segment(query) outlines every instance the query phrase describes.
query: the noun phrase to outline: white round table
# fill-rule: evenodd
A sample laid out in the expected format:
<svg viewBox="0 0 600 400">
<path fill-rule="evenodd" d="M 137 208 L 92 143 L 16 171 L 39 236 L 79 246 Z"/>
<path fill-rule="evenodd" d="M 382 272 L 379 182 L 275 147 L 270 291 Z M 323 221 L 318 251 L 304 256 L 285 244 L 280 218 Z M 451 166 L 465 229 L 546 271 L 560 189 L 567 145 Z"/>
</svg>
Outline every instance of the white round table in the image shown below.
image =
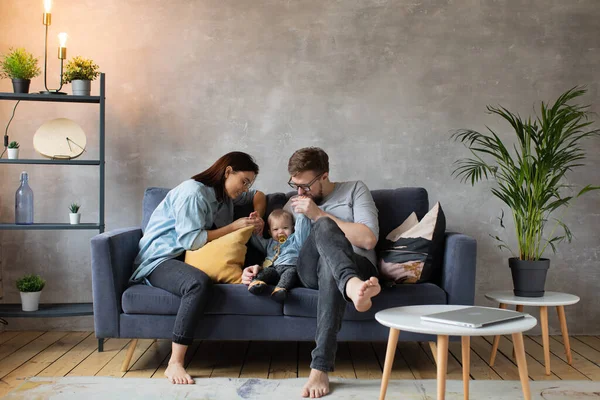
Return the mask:
<svg viewBox="0 0 600 400">
<path fill-rule="evenodd" d="M 445 399 L 445 394 L 448 348 L 449 336 L 460 336 L 462 348 L 464 400 L 469 398 L 470 354 L 470 336 L 502 335 L 512 334 L 521 384 L 525 400 L 531 399 L 522 332 L 529 330 L 537 324 L 537 320 L 529 315 L 522 319 L 500 323 L 480 328 L 470 328 L 431 322 L 422 321 L 420 317 L 423 315 L 466 308 L 471 306 L 453 305 L 423 305 L 391 308 L 376 313 L 375 317 L 378 322 L 390 328 L 380 394 L 380 400 L 385 398 L 400 330 L 411 332 L 437 335 L 437 400 Z"/>
<path fill-rule="evenodd" d="M 525 297 L 515 296 L 512 290 L 490 292 L 485 295 L 488 299 L 498 302 L 500 308 L 506 309 L 508 305 L 516 305 L 516 310 L 522 312 L 524 306 L 533 306 L 540 307 L 540 322 L 542 333 L 544 356 L 545 371 L 546 375 L 551 375 L 550 360 L 550 353 L 548 323 L 548 307 L 556 307 L 561 328 L 566 357 L 569 365 L 572 365 L 572 359 L 564 306 L 575 304 L 580 301 L 579 297 L 575 295 L 564 293 L 546 291 L 542 297 Z M 496 336 L 494 339 L 490 361 L 490 366 L 494 365 L 496 355 L 500 340 L 500 336 Z"/>
</svg>

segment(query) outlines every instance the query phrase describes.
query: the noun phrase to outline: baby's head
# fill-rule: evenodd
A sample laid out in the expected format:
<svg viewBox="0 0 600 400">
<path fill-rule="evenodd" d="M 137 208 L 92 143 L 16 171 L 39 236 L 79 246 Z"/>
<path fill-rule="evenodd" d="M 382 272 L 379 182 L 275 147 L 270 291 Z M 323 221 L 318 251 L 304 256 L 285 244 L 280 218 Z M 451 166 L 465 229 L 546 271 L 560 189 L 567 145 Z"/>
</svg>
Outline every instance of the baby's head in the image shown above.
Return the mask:
<svg viewBox="0 0 600 400">
<path fill-rule="evenodd" d="M 268 218 L 269 232 L 272 238 L 276 240 L 283 236 L 286 239 L 293 233 L 294 229 L 294 223 L 292 214 L 282 209 L 277 209 L 272 211 Z"/>
</svg>

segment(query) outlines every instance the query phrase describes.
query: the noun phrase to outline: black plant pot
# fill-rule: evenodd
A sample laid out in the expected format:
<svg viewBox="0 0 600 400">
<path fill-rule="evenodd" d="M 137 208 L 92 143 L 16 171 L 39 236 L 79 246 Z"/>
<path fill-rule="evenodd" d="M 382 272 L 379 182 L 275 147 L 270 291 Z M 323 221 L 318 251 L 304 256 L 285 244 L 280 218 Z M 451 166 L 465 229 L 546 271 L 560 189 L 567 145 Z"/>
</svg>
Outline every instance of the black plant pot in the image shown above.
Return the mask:
<svg viewBox="0 0 600 400">
<path fill-rule="evenodd" d="M 514 287 L 514 295 L 522 297 L 542 297 L 544 294 L 545 282 L 550 263 L 550 259 L 542 259 L 534 261 L 521 260 L 517 258 L 509 258 L 509 266 L 511 270 Z"/>
<path fill-rule="evenodd" d="M 29 93 L 29 89 L 31 80 L 29 79 L 12 79 L 12 81 L 14 93 Z"/>
</svg>

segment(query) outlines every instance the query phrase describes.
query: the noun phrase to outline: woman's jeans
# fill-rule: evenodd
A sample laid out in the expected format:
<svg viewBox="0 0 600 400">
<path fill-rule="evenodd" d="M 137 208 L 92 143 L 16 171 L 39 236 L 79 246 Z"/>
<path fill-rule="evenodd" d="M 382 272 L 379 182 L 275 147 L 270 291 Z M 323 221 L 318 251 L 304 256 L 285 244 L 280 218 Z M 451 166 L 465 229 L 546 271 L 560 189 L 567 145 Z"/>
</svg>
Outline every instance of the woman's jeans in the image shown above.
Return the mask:
<svg viewBox="0 0 600 400">
<path fill-rule="evenodd" d="M 311 232 L 300 252 L 297 267 L 297 273 L 303 286 L 318 290 L 316 346 L 312 353 L 311 368 L 326 372 L 333 371 L 337 346 L 337 335 L 340 329 L 348 299 L 345 292 L 346 285 L 349 279 L 356 277 L 365 280 L 373 276 L 377 276 L 377 270 L 368 259 L 360 255 L 355 254 L 351 244 L 336 223 L 331 218 L 322 218 L 312 225 Z"/>
<path fill-rule="evenodd" d="M 195 330 L 203 314 L 212 293 L 212 282 L 206 273 L 196 268 L 189 265 L 178 259 L 171 259 L 163 262 L 147 277 L 152 286 L 160 288 L 181 297 L 181 302 L 177 314 L 173 331 L 173 342 L 179 344 L 189 346 L 193 341 Z"/>
</svg>

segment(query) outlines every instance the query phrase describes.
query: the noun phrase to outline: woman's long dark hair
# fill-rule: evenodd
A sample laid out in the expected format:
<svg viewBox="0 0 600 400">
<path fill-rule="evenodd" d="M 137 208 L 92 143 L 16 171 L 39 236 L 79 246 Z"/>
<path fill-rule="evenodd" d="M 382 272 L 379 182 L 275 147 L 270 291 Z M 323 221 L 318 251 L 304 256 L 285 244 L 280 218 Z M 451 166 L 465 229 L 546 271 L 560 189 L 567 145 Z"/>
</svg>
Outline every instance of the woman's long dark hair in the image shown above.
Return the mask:
<svg viewBox="0 0 600 400">
<path fill-rule="evenodd" d="M 249 172 L 253 172 L 257 175 L 259 172 L 259 168 L 252 156 L 246 153 L 236 151 L 225 154 L 221 157 L 210 167 L 204 171 L 195 175 L 191 178 L 215 189 L 216 196 L 218 201 L 222 201 L 225 197 L 225 169 L 230 165 L 234 172 L 242 171 Z"/>
</svg>

